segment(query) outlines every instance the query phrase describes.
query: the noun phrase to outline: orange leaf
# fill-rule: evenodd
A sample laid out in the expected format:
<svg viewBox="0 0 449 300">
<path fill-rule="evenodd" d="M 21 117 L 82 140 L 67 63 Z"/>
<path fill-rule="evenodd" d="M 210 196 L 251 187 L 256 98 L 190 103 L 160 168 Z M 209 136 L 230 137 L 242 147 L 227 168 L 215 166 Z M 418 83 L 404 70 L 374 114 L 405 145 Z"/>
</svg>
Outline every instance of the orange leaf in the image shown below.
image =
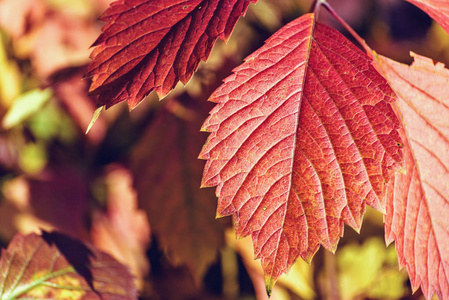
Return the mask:
<svg viewBox="0 0 449 300">
<path fill-rule="evenodd" d="M 406 143 L 404 152 L 407 174 L 397 174 L 388 186 L 387 213 L 385 217 L 386 239 L 387 243 L 395 242 L 400 264 L 407 267 L 414 291 L 420 286 L 428 300 L 435 293 L 442 299 L 449 299 L 449 218 L 449 129 L 449 71 L 440 63 L 434 64 L 431 59 L 411 53 L 415 60 L 411 66 L 404 65 L 382 56 L 378 56 L 379 66 L 398 95 L 397 109 L 404 125 L 403 139 Z"/>
</svg>

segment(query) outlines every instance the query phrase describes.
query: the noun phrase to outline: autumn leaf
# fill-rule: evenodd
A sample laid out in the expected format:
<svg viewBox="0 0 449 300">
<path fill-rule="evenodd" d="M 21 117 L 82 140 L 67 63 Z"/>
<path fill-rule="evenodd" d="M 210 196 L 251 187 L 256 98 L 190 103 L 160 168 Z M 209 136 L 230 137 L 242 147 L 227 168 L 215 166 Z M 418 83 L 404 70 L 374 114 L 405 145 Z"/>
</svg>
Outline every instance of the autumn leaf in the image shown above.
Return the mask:
<svg viewBox="0 0 449 300">
<path fill-rule="evenodd" d="M 197 283 L 200 282 L 209 265 L 216 260 L 218 250 L 224 243 L 223 224 L 214 220 L 215 197 L 212 189 L 199 189 L 204 162 L 195 159 L 205 141 L 206 136 L 199 131 L 202 122 L 205 118 L 210 107 L 207 102 L 198 102 L 186 96 L 179 99 L 172 99 L 167 103 L 167 107 L 158 111 L 155 118 L 147 129 L 140 142 L 134 149 L 132 156 L 132 170 L 135 180 L 135 187 L 138 194 L 139 206 L 147 212 L 152 231 L 157 237 L 161 247 L 174 265 L 187 265 Z"/>
<path fill-rule="evenodd" d="M 386 240 L 388 244 L 395 240 L 400 266 L 406 265 L 414 291 L 420 286 L 428 300 L 435 293 L 442 299 L 449 299 L 449 218 L 449 150 L 449 71 L 440 63 L 434 64 L 431 59 L 411 53 L 415 60 L 411 66 L 404 65 L 382 56 L 377 56 L 380 68 L 399 97 L 397 108 L 404 126 L 403 139 L 406 143 L 404 154 L 407 173 L 397 174 L 388 186 L 387 211 L 385 216 Z"/>
<path fill-rule="evenodd" d="M 84 223 L 79 221 L 87 219 L 89 212 L 89 200 L 85 175 L 78 169 L 66 164 L 62 164 L 56 167 L 45 169 L 41 174 L 28 178 L 27 182 L 29 198 L 22 200 L 28 204 L 31 212 L 38 218 L 47 222 L 62 231 L 71 234 L 71 236 L 81 239 L 87 238 L 88 232 Z"/>
<path fill-rule="evenodd" d="M 71 13 L 71 11 L 63 11 L 63 7 L 58 11 L 46 1 L 38 0 L 2 0 L 0 6 L 0 25 L 11 35 L 14 54 L 18 57 L 24 59 L 29 59 L 32 66 L 34 74 L 39 76 L 42 79 L 46 79 L 54 72 L 66 67 L 79 66 L 88 63 L 89 46 L 99 33 L 98 27 L 94 20 L 88 21 L 81 16 Z"/>
<path fill-rule="evenodd" d="M 399 123 L 390 105 L 396 97 L 385 80 L 373 67 L 369 58 L 335 30 L 315 21 L 312 13 L 301 17 L 285 26 L 266 41 L 265 45 L 247 58 L 245 63 L 238 67 L 212 95 L 209 100 L 217 103 L 202 128 L 211 133 L 199 157 L 207 160 L 202 182 L 203 186 L 218 186 L 216 192 L 219 198 L 217 216 L 233 215 L 237 236 L 242 237 L 252 234 L 256 257 L 261 258 L 268 293 L 281 274 L 287 271 L 299 256 L 308 262 L 321 245 L 334 252 L 345 223 L 359 231 L 366 204 L 380 210 L 384 209 L 383 197 L 390 170 L 398 167 L 402 160 L 401 141 L 397 131 Z"/>
<path fill-rule="evenodd" d="M 94 245 L 99 249 L 112 255 L 120 262 L 128 266 L 131 272 L 136 278 L 136 284 L 139 288 L 143 287 L 143 280 L 149 270 L 149 265 L 146 253 L 150 238 L 150 229 L 145 212 L 137 209 L 137 196 L 135 191 L 132 187 L 132 179 L 130 171 L 118 165 L 114 165 L 109 167 L 104 179 L 106 185 L 107 207 L 107 211 L 95 211 L 91 229 L 91 239 Z"/>
<path fill-rule="evenodd" d="M 90 89 L 90 93 L 98 96 L 97 108 L 106 105 L 106 108 L 126 100 L 131 109 L 138 105 L 153 89 L 160 97 L 164 97 L 178 82 L 187 83 L 201 60 L 207 60 L 214 44 L 217 39 L 227 40 L 240 16 L 244 15 L 250 3 L 258 0 L 164 0 L 160 1 L 146 0 L 118 0 L 104 13 L 101 19 L 108 23 L 103 27 L 103 32 L 94 44 L 95 48 L 91 55 L 92 61 L 86 74 L 93 81 Z"/>
<path fill-rule="evenodd" d="M 18 39 L 24 36 L 32 28 L 36 27 L 45 18 L 46 10 L 45 2 L 42 0 L 2 0 L 0 3 L 0 26 L 11 35 L 12 39 Z"/>
<path fill-rule="evenodd" d="M 2 250 L 0 265 L 0 272 L 1 299 L 33 298 L 58 299 L 137 299 L 137 292 L 132 282 L 133 279 L 126 268 L 111 257 L 64 235 L 59 233 L 48 233 L 44 232 L 42 237 L 36 234 L 24 235 L 18 233 L 13 239 L 6 250 Z"/>
<path fill-rule="evenodd" d="M 449 2 L 446 0 L 406 0 L 415 5 L 421 9 L 425 12 L 436 21 L 449 33 Z"/>
</svg>

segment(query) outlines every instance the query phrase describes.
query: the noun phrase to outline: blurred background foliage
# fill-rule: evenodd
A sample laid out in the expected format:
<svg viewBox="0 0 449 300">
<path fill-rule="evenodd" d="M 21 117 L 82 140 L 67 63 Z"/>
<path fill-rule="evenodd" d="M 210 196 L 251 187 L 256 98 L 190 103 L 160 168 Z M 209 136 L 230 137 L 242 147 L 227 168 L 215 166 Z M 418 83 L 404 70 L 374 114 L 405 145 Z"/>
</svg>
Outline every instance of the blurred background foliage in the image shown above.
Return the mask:
<svg viewBox="0 0 449 300">
<path fill-rule="evenodd" d="M 131 113 L 124 104 L 115 106 L 101 115 L 88 135 L 84 134 L 95 108 L 95 100 L 87 95 L 89 79 L 82 79 L 89 60 L 90 46 L 99 34 L 103 24 L 96 19 L 108 6 L 111 0 L 0 0 L 0 245 L 5 247 L 16 232 L 31 232 L 56 229 L 88 242 L 111 254 L 133 271 L 142 299 L 266 299 L 263 276 L 259 262 L 254 260 L 251 238 L 236 241 L 229 218 L 214 220 L 216 201 L 212 189 L 198 190 L 203 162 L 195 159 L 207 135 L 198 131 L 212 105 L 206 102 L 209 95 L 243 58 L 261 46 L 263 41 L 283 25 L 309 10 L 312 0 L 261 0 L 250 7 L 246 17 L 240 20 L 227 45 L 218 41 L 208 62 L 202 64 L 186 88 L 179 86 L 160 103 L 154 94 Z M 412 295 L 405 270 L 399 271 L 394 246 L 384 247 L 382 214 L 368 209 L 360 235 L 348 227 L 336 254 L 320 249 L 310 265 L 298 260 L 288 275 L 283 275 L 275 287 L 272 299 L 424 299 L 419 290 Z M 449 65 L 449 38 L 443 30 L 420 10 L 402 0 L 358 0 L 330 1 L 335 9 L 377 52 L 405 63 L 411 62 L 409 50 Z M 323 10 L 319 20 L 336 28 L 346 34 L 336 21 Z"/>
</svg>

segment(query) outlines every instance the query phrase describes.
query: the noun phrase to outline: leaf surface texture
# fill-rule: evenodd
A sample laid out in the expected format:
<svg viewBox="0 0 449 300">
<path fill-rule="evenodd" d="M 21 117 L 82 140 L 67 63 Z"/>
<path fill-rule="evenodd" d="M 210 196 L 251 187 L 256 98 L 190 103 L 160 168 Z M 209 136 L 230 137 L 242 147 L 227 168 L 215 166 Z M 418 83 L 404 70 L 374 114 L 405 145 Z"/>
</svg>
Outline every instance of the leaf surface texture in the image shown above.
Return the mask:
<svg viewBox="0 0 449 300">
<path fill-rule="evenodd" d="M 399 97 L 397 104 L 398 111 L 401 116 L 404 127 L 402 132 L 403 140 L 407 142 L 404 153 L 407 174 L 397 174 L 388 186 L 387 213 L 385 217 L 386 239 L 387 243 L 395 242 L 400 266 L 406 265 L 414 291 L 420 286 L 428 300 L 435 293 L 442 299 L 449 299 L 449 136 L 449 71 L 440 63 L 434 64 L 431 59 L 414 54 L 414 63 L 410 66 L 404 65 L 382 56 L 378 56 L 379 65 Z"/>
<path fill-rule="evenodd" d="M 217 216 L 234 215 L 237 236 L 252 235 L 256 257 L 260 258 L 264 269 L 268 293 L 278 277 L 289 269 L 299 256 L 309 261 L 321 244 L 326 248 L 335 251 L 345 223 L 359 230 L 366 204 L 383 211 L 385 186 L 391 169 L 398 167 L 402 160 L 401 141 L 397 131 L 399 123 L 390 105 L 395 99 L 395 95 L 383 77 L 374 69 L 369 58 L 335 30 L 314 21 L 313 15 L 307 14 L 286 25 L 266 41 L 265 45 L 247 58 L 245 63 L 238 67 L 212 95 L 209 100 L 217 103 L 202 128 L 211 133 L 199 157 L 208 160 L 203 175 L 202 186 L 218 186 L 216 192 L 219 199 Z"/>
</svg>

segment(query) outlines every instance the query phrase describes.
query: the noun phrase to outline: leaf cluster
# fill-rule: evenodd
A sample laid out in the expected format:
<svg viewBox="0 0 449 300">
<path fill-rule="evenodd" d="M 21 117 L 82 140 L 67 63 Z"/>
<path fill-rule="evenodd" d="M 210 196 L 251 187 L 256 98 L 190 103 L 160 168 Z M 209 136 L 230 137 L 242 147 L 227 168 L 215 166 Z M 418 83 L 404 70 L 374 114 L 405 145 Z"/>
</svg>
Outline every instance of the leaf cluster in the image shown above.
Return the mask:
<svg viewBox="0 0 449 300">
<path fill-rule="evenodd" d="M 415 297 L 449 299 L 449 224 L 447 220 L 449 195 L 449 70 L 443 65 L 449 63 L 449 3 L 432 0 L 413 0 L 390 2 L 281 0 L 277 1 L 247 0 L 3 0 L 0 4 L 0 178 L 0 241 L 7 249 L 1 253 L 0 299 L 36 298 L 55 299 L 216 299 L 242 298 L 254 295 L 258 298 L 291 299 L 400 299 Z"/>
</svg>

